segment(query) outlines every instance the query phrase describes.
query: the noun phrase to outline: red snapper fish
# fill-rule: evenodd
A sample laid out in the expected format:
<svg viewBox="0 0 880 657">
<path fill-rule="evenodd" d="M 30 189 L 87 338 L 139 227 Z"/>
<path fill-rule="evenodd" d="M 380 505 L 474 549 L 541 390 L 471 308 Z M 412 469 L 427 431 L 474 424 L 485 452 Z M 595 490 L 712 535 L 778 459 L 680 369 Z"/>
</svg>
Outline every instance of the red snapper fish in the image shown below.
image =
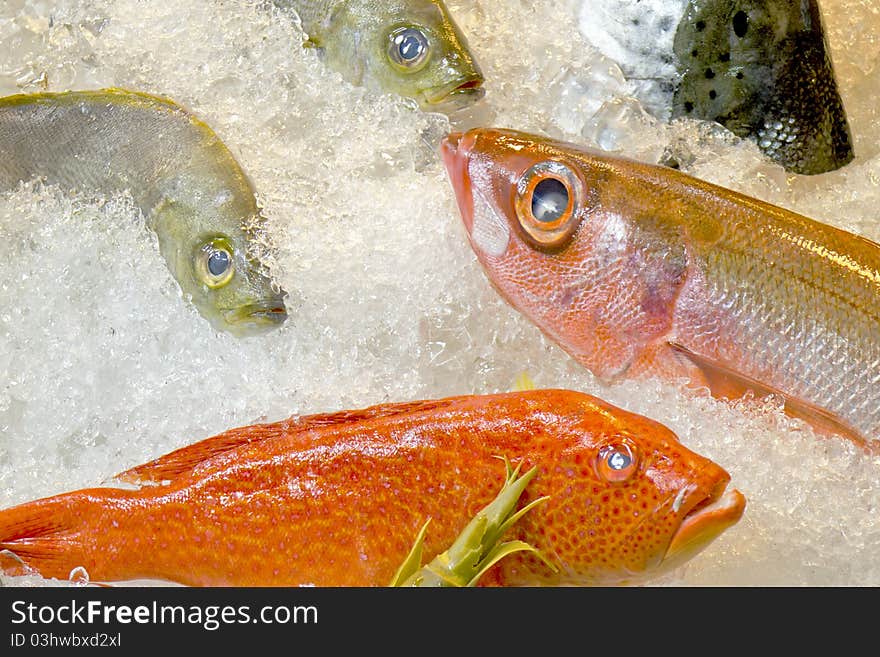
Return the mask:
<svg viewBox="0 0 880 657">
<path fill-rule="evenodd" d="M 6 550 L 3 569 L 12 574 L 36 573 L 48 578 L 65 578 L 82 566 L 92 581 L 161 580 L 204 586 L 385 586 L 392 582 L 418 536 L 425 555 L 441 554 L 508 481 L 500 458 L 530 474 L 520 503 L 533 506 L 507 530 L 506 539 L 524 542 L 540 552 L 513 553 L 491 567 L 479 584 L 510 585 L 639 583 L 686 562 L 742 517 L 746 499 L 731 487 L 727 471 L 680 444 L 675 434 L 662 425 L 580 392 L 550 389 L 397 403 L 232 429 L 122 473 L 118 479 L 141 484 L 136 490 L 108 487 L 86 489 L 33 501 L 0 511 L 0 550 Z"/>
<path fill-rule="evenodd" d="M 504 298 L 602 381 L 613 382 L 626 378 L 657 377 L 707 387 L 719 398 L 738 398 L 750 390 L 760 396 L 779 395 L 788 413 L 808 421 L 821 432 L 840 434 L 875 452 L 880 444 L 880 246 L 867 239 L 673 170 L 511 130 L 476 129 L 446 136 L 441 149 L 470 242 L 491 283 Z"/>
</svg>

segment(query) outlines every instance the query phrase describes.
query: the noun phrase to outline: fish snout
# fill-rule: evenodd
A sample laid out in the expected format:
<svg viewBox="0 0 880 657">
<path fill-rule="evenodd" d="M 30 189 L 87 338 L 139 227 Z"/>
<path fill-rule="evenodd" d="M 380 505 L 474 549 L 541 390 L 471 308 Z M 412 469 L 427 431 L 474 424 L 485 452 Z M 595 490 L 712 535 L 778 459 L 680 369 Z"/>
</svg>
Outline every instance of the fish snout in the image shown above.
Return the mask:
<svg viewBox="0 0 880 657">
<path fill-rule="evenodd" d="M 486 91 L 483 86 L 484 78 L 478 73 L 457 85 L 449 94 L 448 102 L 452 103 L 456 109 L 468 106 L 482 99 L 485 95 Z"/>
<path fill-rule="evenodd" d="M 736 524 L 743 515 L 746 504 L 745 496 L 738 490 L 729 486 L 729 477 L 722 477 L 707 491 L 696 486 L 689 490 L 682 490 L 681 499 L 676 498 L 676 504 L 680 504 L 685 513 L 668 546 L 662 561 L 665 570 L 672 569 L 686 562 L 710 544 L 727 529 Z"/>
<path fill-rule="evenodd" d="M 450 178 L 454 186 L 456 180 L 461 177 L 464 173 L 461 169 L 461 156 L 459 152 L 459 146 L 464 133 L 452 132 L 445 136 L 441 142 L 441 156 Z"/>
<path fill-rule="evenodd" d="M 469 145 L 472 141 L 465 133 L 452 132 L 442 139 L 440 148 L 441 156 L 447 171 L 452 186 L 454 190 L 462 219 L 468 234 L 471 234 L 473 223 L 473 201 L 471 185 L 468 167 L 470 158 Z"/>
<path fill-rule="evenodd" d="M 419 104 L 425 111 L 451 114 L 471 106 L 480 100 L 485 96 L 484 81 L 481 75 L 475 75 L 435 93 L 428 92 L 424 93 Z"/>
<path fill-rule="evenodd" d="M 283 299 L 278 298 L 264 302 L 249 304 L 238 308 L 227 310 L 224 314 L 224 318 L 233 333 L 243 336 L 258 335 L 266 332 L 284 323 L 288 319 L 288 314 Z"/>
</svg>

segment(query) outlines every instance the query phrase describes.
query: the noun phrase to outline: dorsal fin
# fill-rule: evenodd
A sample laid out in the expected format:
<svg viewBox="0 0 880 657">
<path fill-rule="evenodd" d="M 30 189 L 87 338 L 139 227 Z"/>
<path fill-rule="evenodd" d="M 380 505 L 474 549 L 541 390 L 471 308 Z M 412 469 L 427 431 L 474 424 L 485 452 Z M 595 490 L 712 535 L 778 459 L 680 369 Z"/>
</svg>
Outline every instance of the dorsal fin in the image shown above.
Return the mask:
<svg viewBox="0 0 880 657">
<path fill-rule="evenodd" d="M 430 411 L 447 406 L 462 398 L 456 397 L 442 399 L 401 402 L 375 405 L 362 409 L 341 411 L 322 414 L 316 414 L 294 418 L 287 421 L 295 423 L 287 430 L 306 431 L 321 427 L 355 423 L 406 414 Z"/>
<path fill-rule="evenodd" d="M 844 437 L 870 453 L 880 454 L 880 442 L 867 438 L 835 414 L 740 373 L 722 364 L 694 352 L 678 344 L 670 343 L 670 347 L 678 354 L 696 365 L 705 378 L 705 382 L 714 397 L 732 400 L 739 399 L 750 391 L 760 398 L 772 395 L 778 396 L 784 400 L 784 410 L 788 415 L 805 421 L 820 434 Z"/>
<path fill-rule="evenodd" d="M 283 422 L 278 423 L 255 425 L 233 429 L 168 453 L 154 460 L 117 474 L 115 478 L 120 481 L 138 484 L 149 483 L 161 483 L 172 480 L 184 473 L 188 472 L 201 463 L 220 454 L 233 450 L 241 446 L 281 434 Z"/>
<path fill-rule="evenodd" d="M 183 474 L 189 472 L 199 464 L 220 454 L 234 450 L 245 445 L 286 434 L 295 435 L 322 428 L 375 420 L 409 413 L 429 411 L 449 404 L 457 398 L 383 404 L 362 409 L 351 410 L 289 418 L 275 423 L 256 424 L 233 429 L 176 450 L 147 463 L 134 467 L 115 476 L 120 481 L 139 484 L 148 483 L 160 483 L 173 480 Z"/>
</svg>

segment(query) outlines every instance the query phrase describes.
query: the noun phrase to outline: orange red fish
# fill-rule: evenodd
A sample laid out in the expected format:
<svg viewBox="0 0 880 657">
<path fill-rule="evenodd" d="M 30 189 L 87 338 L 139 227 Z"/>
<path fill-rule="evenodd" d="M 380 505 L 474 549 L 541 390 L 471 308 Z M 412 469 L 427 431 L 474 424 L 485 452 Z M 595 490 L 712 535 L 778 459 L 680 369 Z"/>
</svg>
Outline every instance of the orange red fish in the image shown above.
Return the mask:
<svg viewBox="0 0 880 657">
<path fill-rule="evenodd" d="M 25 503 L 0 512 L 0 550 L 6 550 L 2 565 L 9 574 L 37 573 L 47 578 L 67 578 L 73 569 L 84 567 L 92 581 L 164 580 L 191 585 L 250 585 L 385 586 L 391 581 L 427 520 L 431 522 L 423 548 L 427 558 L 446 550 L 474 515 L 492 501 L 507 479 L 499 457 L 524 470 L 536 469 L 520 501 L 524 505 L 547 496 L 513 524 L 505 538 L 534 546 L 553 568 L 529 551 L 511 554 L 491 568 L 480 583 L 505 585 L 637 583 L 683 563 L 740 519 L 746 502 L 724 469 L 680 444 L 674 433 L 657 422 L 615 407 L 584 393 L 561 390 L 524 391 L 380 405 L 360 410 L 306 416 L 229 430 L 122 473 L 118 479 L 139 484 L 136 489 L 105 487 L 85 489 Z"/>
<path fill-rule="evenodd" d="M 841 434 L 876 452 L 880 442 L 880 246 L 864 238 L 665 167 L 643 163 L 520 132 L 496 129 L 478 129 L 446 136 L 441 149 L 471 245 L 493 286 L 503 297 L 600 379 L 607 382 L 650 376 L 707 387 L 718 397 L 737 398 L 749 390 L 761 395 L 778 394 L 790 414 L 805 419 L 822 432 Z"/>
</svg>

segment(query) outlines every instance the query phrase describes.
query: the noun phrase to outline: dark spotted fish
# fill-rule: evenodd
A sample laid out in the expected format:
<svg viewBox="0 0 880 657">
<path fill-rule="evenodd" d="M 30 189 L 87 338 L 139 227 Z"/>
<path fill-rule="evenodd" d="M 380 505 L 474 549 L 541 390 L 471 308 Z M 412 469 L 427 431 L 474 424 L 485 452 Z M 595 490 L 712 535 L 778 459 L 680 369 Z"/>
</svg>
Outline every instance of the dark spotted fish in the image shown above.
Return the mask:
<svg viewBox="0 0 880 657">
<path fill-rule="evenodd" d="M 673 97 L 673 116 L 691 116 L 717 121 L 739 136 L 754 139 L 765 154 L 791 171 L 803 174 L 818 174 L 839 168 L 853 159 L 852 142 L 844 108 L 837 86 L 816 0 L 728 1 L 691 0 L 676 33 L 674 47 L 682 77 Z"/>
<path fill-rule="evenodd" d="M 645 0 L 635 3 L 618 0 L 584 0 L 579 23 L 585 37 L 619 64 L 628 78 L 634 81 L 647 108 L 662 118 L 688 117 L 718 122 L 739 137 L 752 139 L 768 157 L 794 173 L 817 174 L 838 169 L 851 161 L 854 155 L 845 109 L 839 93 L 817 0 Z"/>
</svg>

